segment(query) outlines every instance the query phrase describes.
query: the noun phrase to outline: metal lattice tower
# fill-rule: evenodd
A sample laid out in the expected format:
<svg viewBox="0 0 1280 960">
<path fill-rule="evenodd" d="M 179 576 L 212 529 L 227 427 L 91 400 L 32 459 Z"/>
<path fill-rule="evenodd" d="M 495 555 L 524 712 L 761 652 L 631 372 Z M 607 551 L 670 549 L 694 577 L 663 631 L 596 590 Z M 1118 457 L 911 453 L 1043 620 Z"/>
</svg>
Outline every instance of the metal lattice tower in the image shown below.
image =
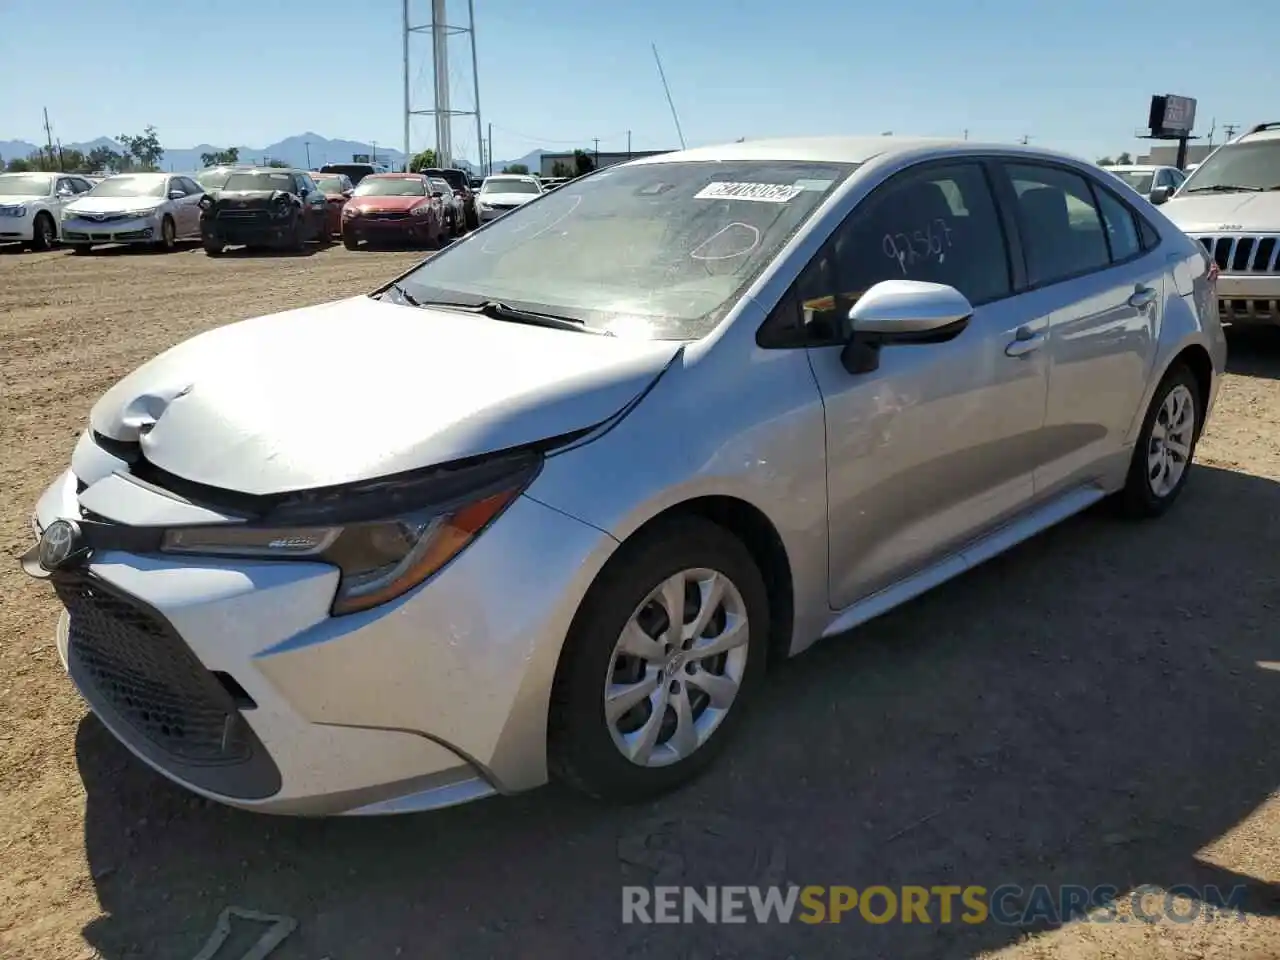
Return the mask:
<svg viewBox="0 0 1280 960">
<path fill-rule="evenodd" d="M 474 20 L 474 0 L 466 0 L 466 26 L 450 23 L 446 0 L 431 0 L 431 19 L 428 23 L 415 25 L 410 13 L 410 0 L 403 0 L 404 149 L 407 164 L 412 155 L 410 140 L 410 125 L 412 116 L 430 116 L 434 119 L 436 162 L 442 166 L 451 165 L 454 158 L 453 145 L 453 119 L 459 117 L 474 117 L 480 165 L 484 164 L 484 141 L 482 130 Z M 452 108 L 449 66 L 449 38 L 465 34 L 469 42 L 474 92 L 474 109 L 460 110 Z M 410 37 L 415 34 L 429 34 L 432 42 L 432 70 L 434 94 L 432 109 L 415 109 L 412 97 L 410 70 Z M 460 0 L 453 1 L 460 6 Z"/>
</svg>

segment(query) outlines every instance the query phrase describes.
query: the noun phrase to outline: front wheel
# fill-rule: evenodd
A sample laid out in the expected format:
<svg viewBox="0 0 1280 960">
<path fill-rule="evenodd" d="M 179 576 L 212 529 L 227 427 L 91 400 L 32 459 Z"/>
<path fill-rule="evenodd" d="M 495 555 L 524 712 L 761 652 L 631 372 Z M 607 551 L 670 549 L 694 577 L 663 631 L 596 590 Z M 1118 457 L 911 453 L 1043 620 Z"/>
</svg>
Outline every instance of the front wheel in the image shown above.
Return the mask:
<svg viewBox="0 0 1280 960">
<path fill-rule="evenodd" d="M 359 246 L 359 239 L 349 231 L 344 230 L 342 234 L 342 240 L 344 247 L 348 250 L 356 250 Z"/>
<path fill-rule="evenodd" d="M 724 528 L 697 517 L 662 524 L 622 547 L 591 588 L 570 629 L 553 688 L 549 751 L 553 774 L 592 797 L 618 802 L 637 802 L 678 787 L 706 768 L 724 747 L 763 679 L 770 617 L 768 597 L 762 576 L 745 545 Z"/>
<path fill-rule="evenodd" d="M 222 254 L 225 248 L 224 244 L 214 239 L 209 238 L 205 238 L 202 243 L 205 253 L 209 256 L 218 256 Z"/>
<path fill-rule="evenodd" d="M 176 229 L 174 221 L 171 217 L 166 215 L 163 219 L 161 227 L 161 236 L 155 247 L 162 252 L 172 252 L 176 247 Z"/>
<path fill-rule="evenodd" d="M 1125 487 L 1118 495 L 1116 503 L 1122 514 L 1135 518 L 1155 517 L 1164 513 L 1179 496 L 1186 484 L 1202 426 L 1203 403 L 1199 383 L 1189 368 L 1180 364 L 1170 370 L 1155 391 L 1135 447 Z"/>
<path fill-rule="evenodd" d="M 72 246 L 72 251 L 73 255 L 88 255 L 91 251 L 92 247 L 88 244 L 76 244 Z"/>
<path fill-rule="evenodd" d="M 38 252 L 49 251 L 57 241 L 57 228 L 53 218 L 46 212 L 42 211 L 36 215 L 33 225 L 33 237 L 30 245 L 32 250 Z"/>
</svg>

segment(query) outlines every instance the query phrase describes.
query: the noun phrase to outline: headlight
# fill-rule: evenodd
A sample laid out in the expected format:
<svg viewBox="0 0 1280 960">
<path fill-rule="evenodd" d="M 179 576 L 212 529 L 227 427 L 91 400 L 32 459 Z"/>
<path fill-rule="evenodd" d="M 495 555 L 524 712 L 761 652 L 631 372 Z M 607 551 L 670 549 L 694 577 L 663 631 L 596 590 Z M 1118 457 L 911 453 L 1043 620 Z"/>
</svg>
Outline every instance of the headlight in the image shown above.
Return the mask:
<svg viewBox="0 0 1280 960">
<path fill-rule="evenodd" d="M 460 553 L 526 489 L 541 465 L 541 457 L 525 456 L 492 461 L 470 468 L 434 471 L 418 477 L 379 481 L 344 489 L 308 492 L 289 498 L 263 517 L 260 525 L 220 525 L 166 530 L 161 547 L 165 552 L 324 562 L 338 567 L 342 576 L 332 608 L 334 616 L 365 610 L 396 599 L 434 575 Z"/>
<path fill-rule="evenodd" d="M 431 210 L 431 204 L 422 204 L 415 207 L 410 211 L 413 216 L 424 216 L 429 214 Z"/>
<path fill-rule="evenodd" d="M 348 218 L 360 216 L 361 211 L 360 209 L 349 204 L 343 207 L 343 216 Z"/>
<path fill-rule="evenodd" d="M 63 221 L 71 220 L 79 216 L 78 212 L 64 207 L 59 218 Z"/>
<path fill-rule="evenodd" d="M 156 207 L 127 211 L 126 216 L 132 219 L 148 218 L 155 215 L 157 211 L 158 207 Z"/>
<path fill-rule="evenodd" d="M 16 206 L 0 207 L 0 216 L 19 217 L 25 217 L 29 209 L 24 205 L 18 205 Z"/>
</svg>

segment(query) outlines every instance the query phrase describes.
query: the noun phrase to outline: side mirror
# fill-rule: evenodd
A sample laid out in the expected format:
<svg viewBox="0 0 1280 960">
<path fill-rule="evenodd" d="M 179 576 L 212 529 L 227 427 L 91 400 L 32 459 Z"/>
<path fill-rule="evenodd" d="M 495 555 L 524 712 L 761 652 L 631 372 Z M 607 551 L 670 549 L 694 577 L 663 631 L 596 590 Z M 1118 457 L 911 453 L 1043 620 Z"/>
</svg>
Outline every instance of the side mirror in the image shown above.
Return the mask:
<svg viewBox="0 0 1280 960">
<path fill-rule="evenodd" d="M 878 283 L 862 294 L 848 314 L 849 338 L 841 354 L 841 362 L 850 373 L 867 373 L 878 369 L 880 347 L 887 345 L 934 343 L 952 339 L 965 329 L 974 309 L 965 296 L 951 286 L 928 282 L 905 280 L 890 280 Z"/>
<path fill-rule="evenodd" d="M 63 198 L 67 198 L 75 196 L 75 192 L 69 188 L 64 187 L 57 190 L 57 196 Z"/>
<path fill-rule="evenodd" d="M 183 190 L 174 189 L 169 191 L 168 195 L 169 199 L 176 200 L 184 199 L 187 195 Z"/>
<path fill-rule="evenodd" d="M 1168 201 L 1174 191 L 1173 188 L 1166 186 L 1155 187 L 1150 193 L 1149 198 L 1150 202 L 1155 205 L 1160 205 Z"/>
<path fill-rule="evenodd" d="M 434 191 L 430 194 L 432 198 L 439 199 L 443 198 L 444 194 L 440 191 Z"/>
<path fill-rule="evenodd" d="M 342 192 L 342 196 L 348 199 L 352 197 L 354 191 L 351 189 L 344 189 Z"/>
</svg>

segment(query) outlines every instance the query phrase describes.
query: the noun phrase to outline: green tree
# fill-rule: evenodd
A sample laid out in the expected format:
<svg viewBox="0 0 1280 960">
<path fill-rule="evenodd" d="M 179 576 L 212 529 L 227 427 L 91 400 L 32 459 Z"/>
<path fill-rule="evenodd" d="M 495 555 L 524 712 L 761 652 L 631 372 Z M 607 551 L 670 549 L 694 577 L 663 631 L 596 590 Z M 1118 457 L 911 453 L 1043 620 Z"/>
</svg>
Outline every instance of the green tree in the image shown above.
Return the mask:
<svg viewBox="0 0 1280 960">
<path fill-rule="evenodd" d="M 7 172 L 19 173 L 24 172 L 28 172 L 39 168 L 33 167 L 29 159 L 23 158 L 12 158 L 7 163 L 5 168 Z"/>
<path fill-rule="evenodd" d="M 410 172 L 419 173 L 429 168 L 433 168 L 437 166 L 436 159 L 436 154 L 434 149 L 425 149 L 413 155 L 409 163 L 409 168 Z"/>
<path fill-rule="evenodd" d="M 267 167 L 280 169 L 289 168 L 289 164 L 283 161 L 275 159 L 269 159 L 266 164 Z"/>
<path fill-rule="evenodd" d="M 239 162 L 239 155 L 238 148 L 234 147 L 224 149 L 219 149 L 214 151 L 201 154 L 201 162 L 206 167 L 230 164 L 234 164 Z"/>
<path fill-rule="evenodd" d="M 99 146 L 92 149 L 86 158 L 86 163 L 90 172 L 101 170 L 112 171 L 118 171 L 122 169 L 124 161 L 124 157 L 116 151 L 106 146 Z"/>
<path fill-rule="evenodd" d="M 595 169 L 595 164 L 591 154 L 586 151 L 581 149 L 574 150 L 574 163 L 577 176 L 585 175 Z"/>
<path fill-rule="evenodd" d="M 125 148 L 128 154 L 135 159 L 139 169 L 146 171 L 153 171 L 158 169 L 159 162 L 163 155 L 164 151 L 157 134 L 156 127 L 147 124 L 142 134 L 134 135 L 121 134 L 117 139 Z"/>
<path fill-rule="evenodd" d="M 500 171 L 504 174 L 510 174 L 525 175 L 529 174 L 529 168 L 523 164 L 513 164 L 505 167 Z"/>
<path fill-rule="evenodd" d="M 1100 158 L 1096 161 L 1096 165 L 1103 167 L 1111 166 L 1115 164 L 1115 160 L 1109 156 L 1105 156 Z"/>
<path fill-rule="evenodd" d="M 1129 165 L 1134 162 L 1130 153 L 1126 151 L 1119 154 L 1116 160 L 1116 165 Z"/>
<path fill-rule="evenodd" d="M 553 164 L 551 176 L 556 177 L 571 177 L 574 175 L 572 169 L 565 163 L 557 160 Z"/>
</svg>

